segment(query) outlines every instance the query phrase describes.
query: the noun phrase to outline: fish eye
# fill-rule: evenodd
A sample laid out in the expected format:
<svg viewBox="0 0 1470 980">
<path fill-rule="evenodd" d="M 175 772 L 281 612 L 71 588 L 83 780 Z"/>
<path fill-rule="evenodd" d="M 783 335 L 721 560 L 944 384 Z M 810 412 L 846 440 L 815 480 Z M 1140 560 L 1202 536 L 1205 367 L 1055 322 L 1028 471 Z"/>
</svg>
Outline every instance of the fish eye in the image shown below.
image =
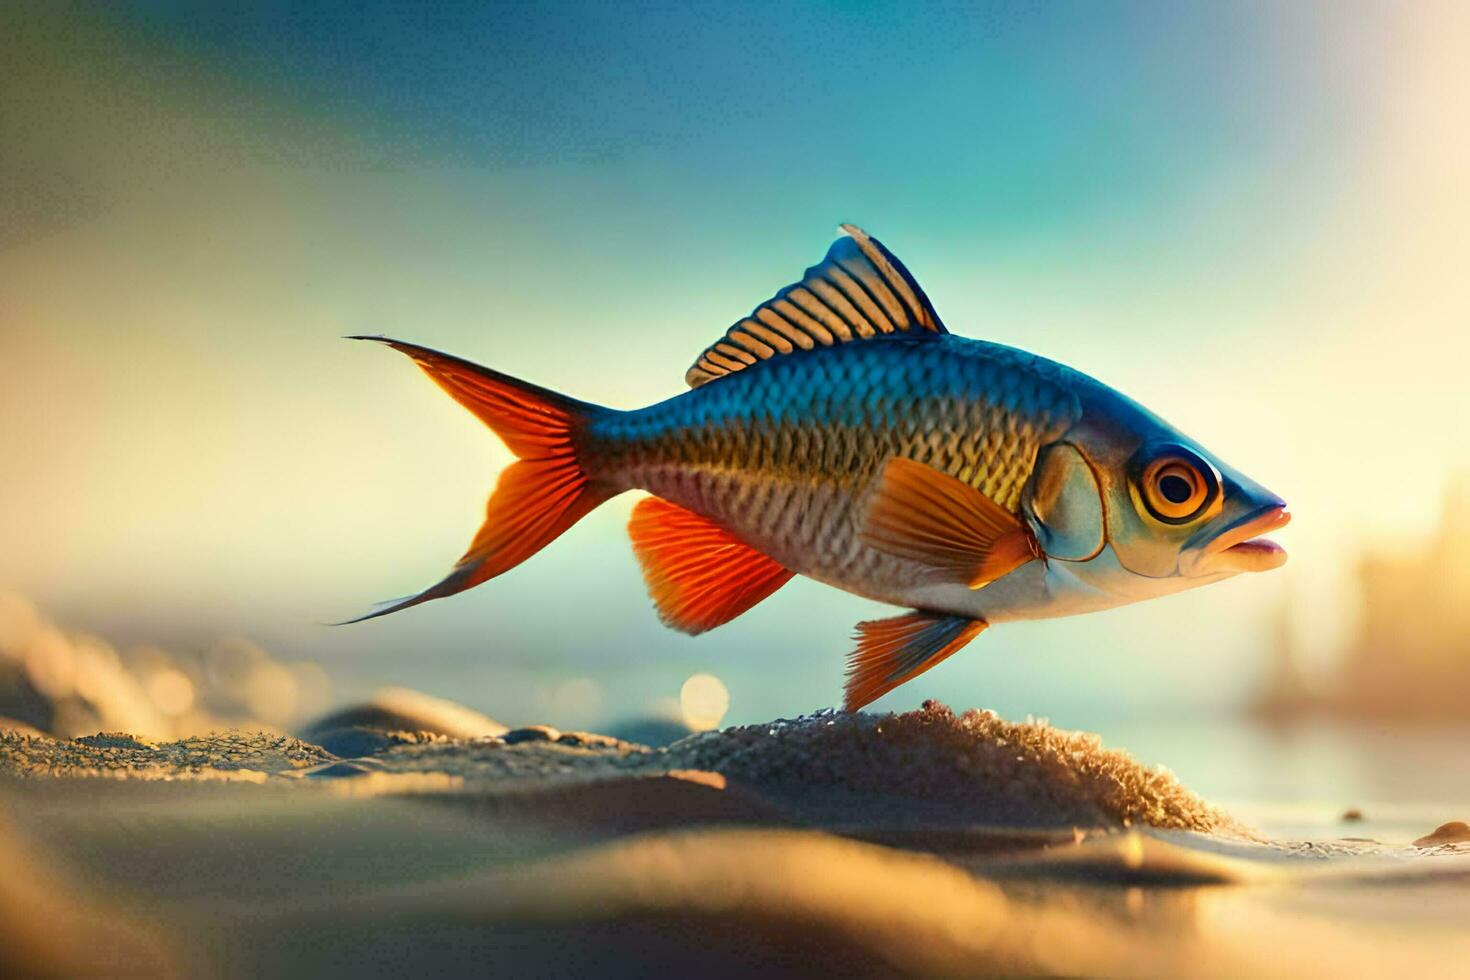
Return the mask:
<svg viewBox="0 0 1470 980">
<path fill-rule="evenodd" d="M 1172 504 L 1183 506 L 1188 502 L 1195 492 L 1194 480 L 1186 476 L 1171 472 L 1165 472 L 1158 477 L 1157 481 L 1160 495 Z"/>
<path fill-rule="evenodd" d="M 1168 447 L 1148 462 L 1137 479 L 1140 496 L 1151 515 L 1164 522 L 1173 524 L 1186 523 L 1199 515 L 1211 500 L 1218 485 L 1211 468 L 1179 447 Z"/>
</svg>

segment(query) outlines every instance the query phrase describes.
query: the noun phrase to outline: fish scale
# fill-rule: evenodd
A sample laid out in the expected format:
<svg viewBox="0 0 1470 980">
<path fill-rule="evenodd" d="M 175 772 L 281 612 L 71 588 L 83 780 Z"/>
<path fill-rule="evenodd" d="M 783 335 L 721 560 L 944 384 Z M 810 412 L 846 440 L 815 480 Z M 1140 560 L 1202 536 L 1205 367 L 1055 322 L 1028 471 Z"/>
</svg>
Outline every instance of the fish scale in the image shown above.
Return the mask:
<svg viewBox="0 0 1470 980">
<path fill-rule="evenodd" d="M 943 335 L 920 342 L 874 340 L 803 351 L 753 365 L 663 403 L 591 424 L 584 438 L 598 478 L 618 489 L 640 488 L 715 519 L 788 568 L 865 595 L 890 600 L 914 582 L 932 578 L 932 570 L 864 545 L 858 535 L 863 506 L 883 463 L 896 456 L 917 460 L 973 486 L 1014 514 L 1040 447 L 1058 437 L 1078 418 L 1078 401 L 1056 372 L 1045 370 L 1039 358 L 1003 346 Z"/>
</svg>

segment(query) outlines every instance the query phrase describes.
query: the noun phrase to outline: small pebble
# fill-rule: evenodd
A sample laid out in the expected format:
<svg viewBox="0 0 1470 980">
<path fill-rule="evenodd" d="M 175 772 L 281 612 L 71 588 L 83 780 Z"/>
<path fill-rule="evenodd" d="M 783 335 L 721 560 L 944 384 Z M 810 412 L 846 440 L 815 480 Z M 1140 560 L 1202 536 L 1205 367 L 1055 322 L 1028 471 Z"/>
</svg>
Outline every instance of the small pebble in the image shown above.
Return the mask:
<svg viewBox="0 0 1470 980">
<path fill-rule="evenodd" d="M 1433 847 L 1446 844 L 1470 842 L 1470 825 L 1463 821 L 1451 821 L 1443 824 L 1430 834 L 1414 841 L 1413 845 L 1417 847 Z"/>
<path fill-rule="evenodd" d="M 535 725 L 511 730 L 502 736 L 505 743 L 510 744 L 538 741 L 556 741 L 561 737 L 561 733 L 553 727 L 544 725 Z"/>
<path fill-rule="evenodd" d="M 588 748 L 615 748 L 620 744 L 618 740 L 610 736 L 584 732 L 566 732 L 561 734 L 557 740 L 559 744 Z"/>
</svg>

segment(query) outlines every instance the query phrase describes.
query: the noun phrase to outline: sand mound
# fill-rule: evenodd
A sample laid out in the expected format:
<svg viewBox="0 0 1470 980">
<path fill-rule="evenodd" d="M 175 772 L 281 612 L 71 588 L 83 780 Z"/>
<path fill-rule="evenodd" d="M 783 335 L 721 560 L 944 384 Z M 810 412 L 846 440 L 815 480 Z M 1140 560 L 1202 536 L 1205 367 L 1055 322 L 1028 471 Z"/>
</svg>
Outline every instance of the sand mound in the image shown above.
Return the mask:
<svg viewBox="0 0 1470 980">
<path fill-rule="evenodd" d="M 882 815 L 899 820 L 942 817 L 976 823 L 1016 826 L 1125 826 L 1137 823 L 1168 829 L 1215 831 L 1237 828 L 1228 817 L 1193 794 L 1164 769 L 1144 766 L 1123 751 L 1104 749 L 1099 735 L 1059 730 L 1043 722 L 1012 723 L 988 711 L 973 710 L 960 715 L 932 700 L 917 711 L 887 716 L 830 714 L 761 726 L 749 726 L 684 740 L 668 749 L 682 767 L 715 770 L 735 781 L 789 797 L 823 790 L 833 806 L 848 806 L 857 798 L 869 809 L 864 819 Z"/>
<path fill-rule="evenodd" d="M 667 773 L 678 770 L 718 772 L 734 788 L 769 802 L 795 822 L 837 826 L 851 825 L 998 826 L 1042 828 L 1146 826 L 1209 832 L 1239 832 L 1232 820 L 1187 790 L 1166 770 L 1144 766 L 1122 751 L 1103 748 L 1099 736 L 1059 730 L 1040 722 L 1011 723 L 990 712 L 972 711 L 958 716 L 941 704 L 929 701 L 921 710 L 897 715 L 829 713 L 696 735 L 659 750 L 618 742 L 571 745 L 562 739 L 507 746 L 500 740 L 426 742 L 391 747 L 373 759 L 392 772 L 437 769 L 464 777 L 469 785 L 490 783 L 518 789 Z"/>
<path fill-rule="evenodd" d="M 280 735 L 229 733 L 155 745 L 123 735 L 94 736 L 67 741 L 0 733 L 0 771 L 21 775 L 210 778 L 242 773 L 321 777 L 320 782 L 369 777 L 386 792 L 409 784 L 382 776 L 431 773 L 452 778 L 422 785 L 482 798 L 551 796 L 573 813 L 587 794 L 605 801 L 609 783 L 716 775 L 699 790 L 715 801 L 698 811 L 744 823 L 761 813 L 763 822 L 843 828 L 967 828 L 976 826 L 1055 829 L 1144 825 L 1169 829 L 1232 833 L 1240 830 L 1227 816 L 1198 798 L 1162 769 L 1145 767 L 1122 751 L 1105 749 L 1096 735 L 1062 731 L 1040 722 L 1011 723 L 983 710 L 957 715 L 943 705 L 929 701 L 921 710 L 897 715 L 825 714 L 695 735 L 661 750 L 586 733 L 561 733 L 545 727 L 471 739 L 401 734 L 347 763 L 321 747 Z M 614 797 L 639 800 L 647 822 L 658 823 L 656 789 Z"/>
</svg>

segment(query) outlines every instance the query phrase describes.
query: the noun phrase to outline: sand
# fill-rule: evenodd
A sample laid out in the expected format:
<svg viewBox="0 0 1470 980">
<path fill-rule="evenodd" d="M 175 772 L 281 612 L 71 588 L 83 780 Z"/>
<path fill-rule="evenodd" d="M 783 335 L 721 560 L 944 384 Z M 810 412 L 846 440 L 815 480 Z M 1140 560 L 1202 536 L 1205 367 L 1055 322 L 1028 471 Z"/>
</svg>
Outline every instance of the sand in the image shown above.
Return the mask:
<svg viewBox="0 0 1470 980">
<path fill-rule="evenodd" d="M 1144 767 L 1123 752 L 1105 749 L 1095 735 L 1059 731 L 1043 723 L 1010 723 L 989 712 L 973 711 L 959 716 L 932 701 L 916 712 L 883 716 L 832 713 L 696 735 L 657 750 L 607 737 L 540 726 L 471 738 L 419 732 L 367 731 L 354 743 L 333 726 L 324 740 L 373 751 L 344 761 L 325 749 L 293 737 L 233 732 L 157 744 L 119 733 L 64 740 L 0 733 L 0 772 L 22 777 L 125 777 L 142 779 L 325 778 L 370 775 L 442 775 L 461 793 L 496 797 L 566 791 L 570 787 L 599 787 L 663 777 L 713 773 L 723 794 L 795 823 L 945 827 L 994 826 L 1055 829 L 1146 826 L 1240 835 L 1248 832 L 1189 791 L 1163 769 Z"/>
<path fill-rule="evenodd" d="M 1456 827 L 1426 836 L 1423 847 L 1389 847 L 1365 840 L 1266 841 L 1174 780 L 1087 735 L 930 704 L 903 715 L 822 715 L 702 734 L 656 749 L 603 736 L 537 727 L 471 735 L 375 728 L 368 714 L 349 714 L 310 734 L 363 753 L 345 758 L 312 741 L 279 734 L 238 732 L 155 743 L 119 732 L 69 740 L 8 731 L 0 739 L 0 972 L 168 976 L 657 975 L 676 971 L 712 975 L 988 976 L 992 975 L 1355 976 L 1448 972 L 1470 955 L 1470 846 Z"/>
</svg>

